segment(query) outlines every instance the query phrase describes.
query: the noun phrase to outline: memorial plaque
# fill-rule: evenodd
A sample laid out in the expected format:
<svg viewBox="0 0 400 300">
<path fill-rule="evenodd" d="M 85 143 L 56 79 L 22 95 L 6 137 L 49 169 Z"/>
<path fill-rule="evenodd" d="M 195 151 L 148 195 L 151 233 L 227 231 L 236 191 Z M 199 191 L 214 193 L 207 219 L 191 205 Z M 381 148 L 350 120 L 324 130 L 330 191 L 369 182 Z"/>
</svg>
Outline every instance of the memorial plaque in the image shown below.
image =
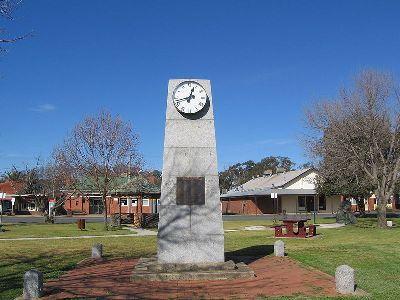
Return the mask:
<svg viewBox="0 0 400 300">
<path fill-rule="evenodd" d="M 205 205 L 205 177 L 177 177 L 176 194 L 176 205 Z"/>
</svg>

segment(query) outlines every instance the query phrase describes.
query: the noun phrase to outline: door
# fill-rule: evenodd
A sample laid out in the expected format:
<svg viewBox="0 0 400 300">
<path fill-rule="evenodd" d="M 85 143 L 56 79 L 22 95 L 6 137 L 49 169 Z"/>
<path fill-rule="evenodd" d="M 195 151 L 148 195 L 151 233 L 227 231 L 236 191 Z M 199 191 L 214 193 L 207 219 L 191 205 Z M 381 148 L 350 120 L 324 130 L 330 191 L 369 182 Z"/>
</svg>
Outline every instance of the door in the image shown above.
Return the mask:
<svg viewBox="0 0 400 300">
<path fill-rule="evenodd" d="M 267 196 L 257 196 L 257 205 L 262 214 L 270 214 L 281 213 L 282 207 L 281 202 L 281 196 L 278 195 L 278 199 L 272 199 L 269 195 Z M 275 207 L 278 206 L 277 208 Z"/>
<path fill-rule="evenodd" d="M 89 214 L 103 214 L 103 211 L 104 207 L 102 202 L 102 198 L 100 197 L 91 197 L 89 200 Z"/>
</svg>

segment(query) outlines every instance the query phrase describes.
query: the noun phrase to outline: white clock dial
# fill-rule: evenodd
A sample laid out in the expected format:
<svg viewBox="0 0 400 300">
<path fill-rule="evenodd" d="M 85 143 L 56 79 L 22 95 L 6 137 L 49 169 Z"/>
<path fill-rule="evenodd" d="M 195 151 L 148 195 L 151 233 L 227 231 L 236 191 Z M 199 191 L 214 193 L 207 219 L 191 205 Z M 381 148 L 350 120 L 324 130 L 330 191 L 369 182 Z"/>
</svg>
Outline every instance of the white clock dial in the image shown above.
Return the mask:
<svg viewBox="0 0 400 300">
<path fill-rule="evenodd" d="M 196 82 L 192 81 L 186 81 L 181 83 L 180 83 L 174 91 L 172 96 L 174 104 L 177 110 L 183 113 L 188 114 L 194 114 L 198 112 L 204 108 L 208 99 L 207 94 L 205 90 L 201 85 Z"/>
</svg>

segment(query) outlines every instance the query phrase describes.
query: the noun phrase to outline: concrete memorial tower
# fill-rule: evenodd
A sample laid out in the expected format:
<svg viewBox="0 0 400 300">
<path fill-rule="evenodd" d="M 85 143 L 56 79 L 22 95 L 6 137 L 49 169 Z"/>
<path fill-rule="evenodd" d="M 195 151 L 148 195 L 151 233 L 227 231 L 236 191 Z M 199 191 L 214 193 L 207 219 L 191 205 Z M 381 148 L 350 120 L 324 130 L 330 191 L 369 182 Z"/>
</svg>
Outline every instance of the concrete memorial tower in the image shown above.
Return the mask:
<svg viewBox="0 0 400 300">
<path fill-rule="evenodd" d="M 254 272 L 243 262 L 236 264 L 231 260 L 225 262 L 224 251 L 224 237 L 221 208 L 219 194 L 219 180 L 217 166 L 216 144 L 214 123 L 213 106 L 210 81 L 193 79 L 169 80 L 167 104 L 162 177 L 161 196 L 159 211 L 158 252 L 157 257 L 141 258 L 135 266 L 131 276 L 131 281 L 144 280 L 221 280 L 239 278 L 254 278 Z"/>
<path fill-rule="evenodd" d="M 219 195 L 219 180 L 217 166 L 217 161 L 213 106 L 210 81 L 194 79 L 169 80 L 167 103 L 163 163 L 161 195 L 159 214 L 158 249 L 158 263 L 164 264 L 173 263 L 188 264 L 217 263 L 224 262 L 224 238 L 221 209 Z"/>
</svg>

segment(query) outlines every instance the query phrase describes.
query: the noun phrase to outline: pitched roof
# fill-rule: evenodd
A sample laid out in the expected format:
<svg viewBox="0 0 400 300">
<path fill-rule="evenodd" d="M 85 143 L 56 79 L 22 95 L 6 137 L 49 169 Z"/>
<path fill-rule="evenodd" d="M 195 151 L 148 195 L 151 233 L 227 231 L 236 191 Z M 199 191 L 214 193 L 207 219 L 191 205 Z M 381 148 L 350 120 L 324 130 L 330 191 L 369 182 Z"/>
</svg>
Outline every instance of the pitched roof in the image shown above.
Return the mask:
<svg viewBox="0 0 400 300">
<path fill-rule="evenodd" d="M 308 168 L 307 169 L 303 169 L 285 172 L 283 173 L 274 174 L 270 176 L 264 176 L 255 178 L 234 189 L 230 190 L 228 194 L 232 192 L 250 191 L 259 190 L 278 188 L 282 188 L 290 182 L 308 172 L 313 169 Z"/>
<path fill-rule="evenodd" d="M 143 176 L 134 176 L 130 177 L 124 176 L 120 176 L 118 177 L 113 177 L 110 182 L 110 188 L 109 192 L 112 194 L 125 193 L 156 193 L 154 194 L 160 193 L 160 186 L 152 182 L 147 178 Z M 88 177 L 81 181 L 79 185 L 80 190 L 84 192 L 97 192 L 95 183 L 94 178 Z"/>
<path fill-rule="evenodd" d="M 315 189 L 272 189 L 268 188 L 266 189 L 262 189 L 247 191 L 241 191 L 233 192 L 231 191 L 225 194 L 220 195 L 221 198 L 233 198 L 237 197 L 258 196 L 262 196 L 269 195 L 272 193 L 276 193 L 279 195 L 316 195 L 317 193 Z"/>
<path fill-rule="evenodd" d="M 6 181 L 2 183 L 0 183 L 0 192 L 2 192 L 8 194 L 17 194 L 22 190 L 24 185 L 22 182 L 12 181 Z"/>
</svg>

